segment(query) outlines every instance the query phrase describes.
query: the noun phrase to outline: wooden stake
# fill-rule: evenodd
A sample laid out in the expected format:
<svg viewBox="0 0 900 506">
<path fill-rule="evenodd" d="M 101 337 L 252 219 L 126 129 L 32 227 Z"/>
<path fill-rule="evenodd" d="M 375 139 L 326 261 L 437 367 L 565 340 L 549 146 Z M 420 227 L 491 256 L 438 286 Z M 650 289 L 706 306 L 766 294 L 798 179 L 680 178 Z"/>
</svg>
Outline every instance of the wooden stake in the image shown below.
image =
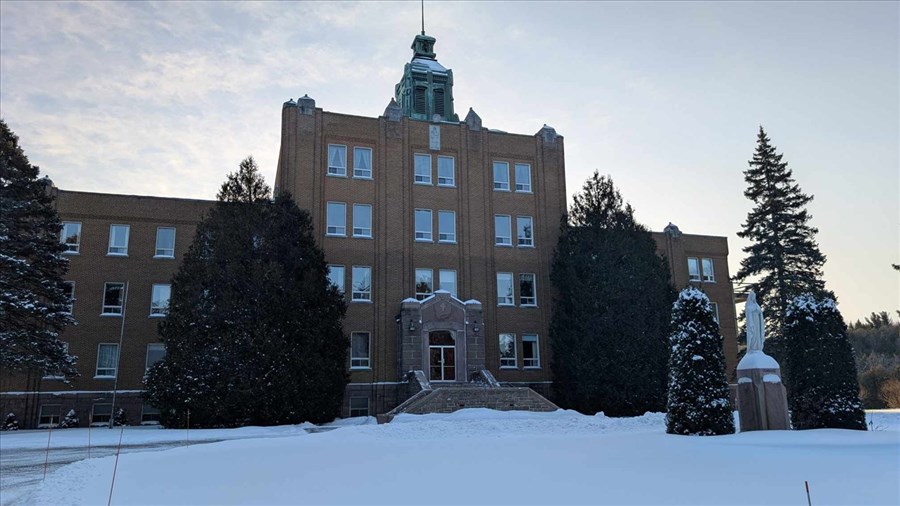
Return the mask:
<svg viewBox="0 0 900 506">
<path fill-rule="evenodd" d="M 190 418 L 190 411 L 188 408 L 187 412 L 186 429 L 186 444 L 188 447 L 190 443 L 189 436 L 189 430 L 190 424 L 189 426 Z"/>
<path fill-rule="evenodd" d="M 51 422 L 48 431 L 48 438 L 46 450 L 45 455 L 45 463 L 44 468 L 43 479 L 46 479 L 47 469 L 48 469 L 49 455 L 50 444 L 53 426 Z"/>
<path fill-rule="evenodd" d="M 808 481 L 804 481 L 805 485 L 808 502 L 808 506 L 811 506 L 811 499 Z"/>
<path fill-rule="evenodd" d="M 93 415 L 92 411 L 89 415 L 88 437 L 88 459 L 92 458 L 91 457 L 91 430 Z"/>
<path fill-rule="evenodd" d="M 112 478 L 111 482 L 111 486 L 108 501 L 108 506 L 112 505 L 111 503 L 116 475 L 120 452 L 122 438 L 124 431 L 124 425 L 121 425 L 120 436 L 117 447 L 116 456 Z"/>
</svg>

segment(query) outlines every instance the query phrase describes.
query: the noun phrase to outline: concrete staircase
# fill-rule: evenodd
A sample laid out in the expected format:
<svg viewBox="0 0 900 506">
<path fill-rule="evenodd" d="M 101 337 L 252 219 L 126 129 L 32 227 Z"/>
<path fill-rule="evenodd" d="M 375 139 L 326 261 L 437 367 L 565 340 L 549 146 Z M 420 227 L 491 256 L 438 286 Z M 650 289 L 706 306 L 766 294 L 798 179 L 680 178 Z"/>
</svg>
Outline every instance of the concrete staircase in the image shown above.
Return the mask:
<svg viewBox="0 0 900 506">
<path fill-rule="evenodd" d="M 389 412 L 377 416 L 378 423 L 388 423 L 397 415 L 403 413 L 415 414 L 438 413 L 448 413 L 467 408 L 486 408 L 504 411 L 520 410 L 524 411 L 547 412 L 558 410 L 557 406 L 530 388 L 526 387 L 502 387 L 488 370 L 482 370 L 472 376 L 469 382 L 437 383 L 428 383 L 422 371 L 411 371 L 407 376 L 410 386 L 411 397 Z"/>
</svg>

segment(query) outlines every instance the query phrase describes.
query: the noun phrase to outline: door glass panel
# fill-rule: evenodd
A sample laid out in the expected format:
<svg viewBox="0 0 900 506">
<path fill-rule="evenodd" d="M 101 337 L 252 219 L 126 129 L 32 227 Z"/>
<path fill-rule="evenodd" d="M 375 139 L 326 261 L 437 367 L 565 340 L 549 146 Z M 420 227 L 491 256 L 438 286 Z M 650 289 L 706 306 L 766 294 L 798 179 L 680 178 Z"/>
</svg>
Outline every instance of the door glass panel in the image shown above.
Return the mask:
<svg viewBox="0 0 900 506">
<path fill-rule="evenodd" d="M 442 380 L 441 353 L 441 348 L 437 347 L 432 347 L 429 349 L 430 355 L 430 379 L 433 381 L 438 381 Z"/>
<path fill-rule="evenodd" d="M 444 380 L 455 380 L 455 348 L 443 348 L 444 364 Z"/>
</svg>

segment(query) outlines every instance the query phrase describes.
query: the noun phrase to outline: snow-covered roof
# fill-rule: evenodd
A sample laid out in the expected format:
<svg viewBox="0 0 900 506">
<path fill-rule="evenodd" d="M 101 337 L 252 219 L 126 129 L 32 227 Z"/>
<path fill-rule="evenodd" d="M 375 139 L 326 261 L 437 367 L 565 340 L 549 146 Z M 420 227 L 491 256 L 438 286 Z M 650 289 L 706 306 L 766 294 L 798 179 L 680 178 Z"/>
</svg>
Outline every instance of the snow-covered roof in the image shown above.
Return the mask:
<svg viewBox="0 0 900 506">
<path fill-rule="evenodd" d="M 414 58 L 410 61 L 412 65 L 417 66 L 424 67 L 433 72 L 447 73 L 447 69 L 438 62 L 434 60 L 423 58 Z"/>
<path fill-rule="evenodd" d="M 416 303 L 420 302 L 415 298 L 412 297 L 402 300 L 402 303 L 408 303 L 412 302 Z"/>
</svg>

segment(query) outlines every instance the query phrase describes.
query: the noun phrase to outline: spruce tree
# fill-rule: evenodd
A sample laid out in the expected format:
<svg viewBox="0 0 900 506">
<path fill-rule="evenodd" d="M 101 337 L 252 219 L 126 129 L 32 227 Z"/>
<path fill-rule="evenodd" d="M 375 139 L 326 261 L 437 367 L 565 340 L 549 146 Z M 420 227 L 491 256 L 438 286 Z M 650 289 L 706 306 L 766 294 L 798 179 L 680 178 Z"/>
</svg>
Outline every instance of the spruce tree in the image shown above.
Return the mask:
<svg viewBox="0 0 900 506">
<path fill-rule="evenodd" d="M 673 309 L 669 340 L 671 347 L 666 424 L 666 433 L 688 435 L 718 435 L 734 433 L 735 429 L 725 369 L 725 360 L 723 350 L 723 338 L 715 321 L 708 297 L 696 287 L 688 287 L 681 291 Z"/>
<path fill-rule="evenodd" d="M 826 258 L 820 251 L 815 240 L 817 229 L 809 225 L 811 217 L 805 207 L 814 197 L 804 194 L 795 182 L 782 154 L 778 154 L 761 126 L 757 140 L 757 148 L 744 175 L 748 186 L 743 194 L 755 204 L 737 236 L 753 242 L 742 250 L 748 255 L 741 262 L 741 266 L 735 277 L 736 282 L 744 282 L 753 277 L 757 297 L 766 314 L 768 336 L 774 337 L 776 342 L 767 343 L 767 350 L 777 356 L 780 345 L 777 341 L 781 335 L 787 308 L 793 298 L 805 292 L 823 294 L 825 290 L 821 272 Z"/>
<path fill-rule="evenodd" d="M 602 411 L 611 416 L 631 416 L 665 409 L 666 371 L 668 356 L 667 329 L 674 293 L 670 285 L 668 268 L 664 260 L 656 254 L 655 243 L 649 231 L 635 221 L 632 207 L 625 203 L 610 177 L 601 177 L 596 172 L 586 182 L 581 193 L 575 195 L 571 211 L 563 220 L 551 273 L 555 293 L 550 330 L 555 399 L 560 406 L 591 414 Z"/>
<path fill-rule="evenodd" d="M 185 426 L 190 410 L 190 426 L 214 426 L 265 425 L 329 421 L 339 414 L 347 377 L 347 341 L 340 326 L 346 307 L 342 294 L 328 281 L 324 254 L 316 244 L 310 215 L 296 206 L 290 195 L 282 194 L 273 201 L 251 158 L 223 184 L 218 203 L 198 226 L 194 241 L 173 281 L 168 317 L 160 325 L 160 335 L 168 354 L 148 372 L 146 398 L 159 409 L 163 426 Z"/>
<path fill-rule="evenodd" d="M 31 164 L 19 145 L 17 136 L 12 132 L 4 121 L 0 119 L 0 367 L 4 372 L 19 371 L 32 371 L 40 375 L 51 374 L 68 379 L 78 375 L 75 366 L 76 358 L 69 355 L 59 336 L 66 326 L 74 321 L 68 309 L 70 303 L 63 279 L 68 270 L 68 260 L 62 256 L 64 248 L 60 241 L 61 223 L 53 203 L 50 180 L 38 179 L 39 169 Z"/>
<path fill-rule="evenodd" d="M 793 427 L 797 429 L 836 428 L 866 430 L 865 416 L 859 396 L 856 367 L 851 346 L 847 336 L 847 327 L 833 299 L 812 294 L 802 294 L 794 299 L 787 309 L 784 330 L 784 360 L 787 364 L 785 382 Z"/>
</svg>

